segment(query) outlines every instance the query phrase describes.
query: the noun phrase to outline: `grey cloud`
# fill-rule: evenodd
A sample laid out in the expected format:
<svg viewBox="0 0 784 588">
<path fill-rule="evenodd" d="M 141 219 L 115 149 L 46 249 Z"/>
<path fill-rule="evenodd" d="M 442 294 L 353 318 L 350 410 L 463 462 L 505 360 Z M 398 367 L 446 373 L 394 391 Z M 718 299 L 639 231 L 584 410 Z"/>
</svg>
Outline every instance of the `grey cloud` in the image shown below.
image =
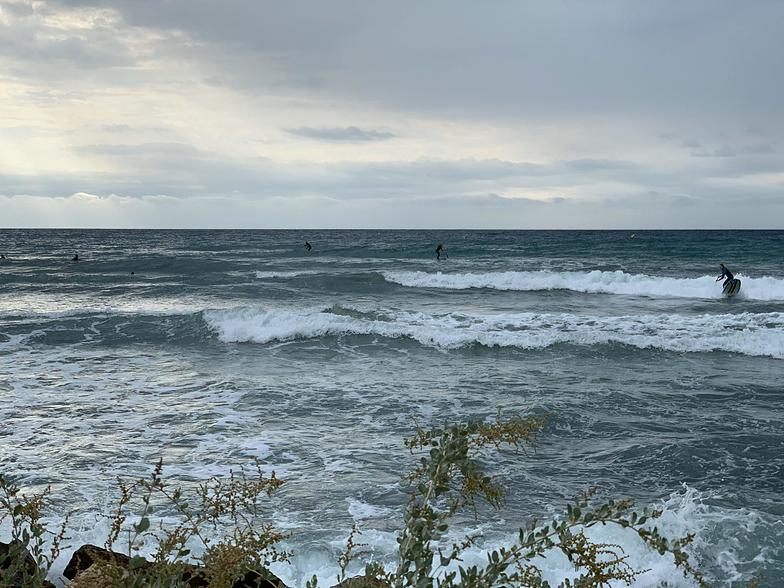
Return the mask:
<svg viewBox="0 0 784 588">
<path fill-rule="evenodd" d="M 309 139 L 331 142 L 370 142 L 388 140 L 396 137 L 396 135 L 390 132 L 371 130 L 364 130 L 354 126 L 340 128 L 322 128 L 306 127 L 283 129 L 289 134 Z"/>
<path fill-rule="evenodd" d="M 0 179 L 7 194 L 65 195 L 80 191 L 97 194 L 114 193 L 137 196 L 148 194 L 167 194 L 175 196 L 238 194 L 244 197 L 257 197 L 322 195 L 337 199 L 396 200 L 470 192 L 487 193 L 495 187 L 546 184 L 553 181 L 560 167 L 498 160 L 436 160 L 376 162 L 348 162 L 318 165 L 310 163 L 286 164 L 261 158 L 241 160 L 228 159 L 178 143 L 147 143 L 131 145 L 83 145 L 73 149 L 80 156 L 106 158 L 117 161 L 118 171 L 113 173 L 85 174 L 75 176 L 39 173 L 34 176 L 8 176 Z"/>
<path fill-rule="evenodd" d="M 511 117 L 527 119 L 564 114 L 621 113 L 665 119 L 739 116 L 748 125 L 780 124 L 784 79 L 772 73 L 784 70 L 784 57 L 779 24 L 784 16 L 784 5 L 774 1 L 739 3 L 732 0 L 699 0 L 687 3 L 670 0 L 654 4 L 616 0 L 600 3 L 570 2 L 567 9 L 558 3 L 479 3 L 466 0 L 437 0 L 430 2 L 379 3 L 338 0 L 334 2 L 231 0 L 228 5 L 205 0 L 171 0 L 163 4 L 132 0 L 108 0 L 100 4 L 118 9 L 128 25 L 182 31 L 197 41 L 188 45 L 189 56 L 210 70 L 204 77 L 216 76 L 223 82 L 248 90 L 286 84 L 312 93 L 409 111 L 489 119 Z M 91 1 L 60 0 L 62 6 L 97 5 Z"/>
<path fill-rule="evenodd" d="M 389 128 L 405 128 L 396 122 L 421 115 L 436 128 L 467 120 L 482 134 L 485 122 L 515 130 L 541 124 L 565 133 L 560 145 L 570 149 L 546 163 L 480 158 L 325 164 L 276 162 L 260 158 L 232 158 L 175 142 L 181 135 L 171 131 L 172 142 L 119 144 L 132 129 L 108 120 L 101 131 L 118 134 L 103 144 L 85 144 L 72 149 L 85 165 L 115 166 L 113 173 L 6 175 L 0 184 L 4 192 L 65 195 L 81 191 L 102 194 L 166 194 L 191 198 L 230 194 L 232 201 L 315 199 L 385 218 L 397 205 L 411 214 L 411 202 L 430 203 L 464 194 L 462 224 L 508 222 L 500 211 L 560 210 L 561 225 L 608 226 L 618 219 L 612 205 L 597 205 L 602 184 L 643 196 L 625 200 L 625 219 L 639 218 L 632 205 L 639 207 L 644 222 L 703 222 L 702 218 L 681 218 L 681 210 L 706 212 L 711 205 L 737 213 L 745 202 L 766 202 L 767 213 L 782 196 L 780 187 L 743 185 L 743 177 L 782 172 L 784 164 L 775 149 L 784 137 L 784 77 L 784 48 L 779 24 L 784 16 L 784 4 L 766 0 L 750 3 L 721 0 L 651 3 L 614 0 L 598 3 L 478 3 L 466 0 L 394 3 L 228 0 L 171 0 L 161 3 L 132 0 L 51 0 L 11 15 L 20 22 L 0 29 L 4 72 L 39 84 L 25 99 L 26 106 L 90 99 L 90 89 L 123 95 L 116 89 L 131 87 L 152 96 L 187 84 L 193 92 L 173 98 L 198 101 L 206 83 L 221 85 L 221 96 L 238 95 L 245 106 L 258 96 L 273 96 L 317 110 L 376 112 Z M 657 149 L 681 159 L 657 168 L 635 149 L 639 163 L 611 159 L 625 153 L 623 144 L 603 145 L 584 134 L 583 121 L 589 125 L 619 123 L 617 137 L 630 127 L 629 145 L 644 143 L 631 134 L 641 127 Z M 122 18 L 97 21 L 94 27 L 51 35 L 35 11 L 75 7 L 114 8 Z M 394 133 L 357 128 L 291 127 L 298 122 L 276 122 L 294 136 L 329 142 L 378 142 L 379 153 Z M 593 203 L 557 200 L 589 187 Z M 509 202 L 508 194 L 537 194 L 536 201 Z M 736 187 L 709 185 L 716 178 L 737 178 Z M 485 204 L 498 213 L 489 220 L 476 213 Z M 139 130 L 145 123 L 125 117 L 118 119 Z M 540 224 L 560 218 L 541 214 Z M 722 219 L 711 211 L 704 219 Z"/>
<path fill-rule="evenodd" d="M 3 48 L 0 57 L 7 72 L 21 79 L 42 79 L 48 82 L 69 79 L 71 89 L 83 81 L 74 77 L 74 69 L 82 72 L 132 66 L 135 62 L 135 58 L 113 23 L 100 19 L 95 20 L 92 27 L 81 27 L 70 29 L 65 25 L 56 25 L 44 18 L 52 15 L 49 4 L 41 3 L 28 5 L 28 9 L 21 9 L 18 4 L 1 3 L 4 13 L 11 15 L 11 19 L 0 23 L 0 44 Z"/>
<path fill-rule="evenodd" d="M 613 160 L 593 159 L 581 159 L 562 162 L 566 169 L 578 172 L 593 172 L 611 170 L 628 170 L 635 169 L 639 166 L 630 162 Z"/>
<path fill-rule="evenodd" d="M 706 150 L 695 152 L 691 154 L 694 157 L 710 158 L 713 157 L 723 158 L 728 157 L 735 157 L 737 154 L 735 150 L 731 147 L 726 145 L 712 150 Z"/>
<path fill-rule="evenodd" d="M 523 195 L 526 188 L 532 189 L 543 198 L 558 204 L 566 189 L 591 186 L 600 179 L 632 185 L 646 186 L 663 193 L 687 193 L 699 185 L 700 176 L 641 168 L 623 162 L 589 161 L 543 164 L 497 160 L 435 160 L 371 162 L 347 162 L 330 164 L 298 163 L 282 163 L 262 158 L 230 159 L 178 143 L 147 143 L 131 145 L 86 145 L 75 148 L 75 153 L 87 158 L 98 157 L 117 162 L 117 172 L 65 175 L 40 173 L 33 176 L 8 176 L 0 178 L 5 194 L 65 195 L 81 191 L 97 194 L 117 193 L 132 196 L 159 194 L 187 197 L 214 195 L 233 195 L 240 198 L 253 198 L 321 196 L 339 200 L 390 200 L 399 202 L 426 197 L 445 197 L 456 194 L 488 194 Z M 742 176 L 745 170 L 734 160 L 735 168 L 716 167 L 714 177 Z"/>
<path fill-rule="evenodd" d="M 756 155 L 761 155 L 772 154 L 776 152 L 776 151 L 773 145 L 769 143 L 764 144 L 744 146 L 741 150 L 744 153 Z"/>
<path fill-rule="evenodd" d="M 17 67 L 16 72 L 20 77 L 27 77 L 32 74 L 44 74 L 56 77 L 58 67 L 65 65 L 81 69 L 95 69 L 131 65 L 134 61 L 127 49 L 118 43 L 116 39 L 105 37 L 101 40 L 70 37 L 59 39 L 43 38 L 24 30 L 8 26 L 0 26 L 0 41 L 3 45 L 3 56 L 27 64 L 27 67 Z M 66 75 L 64 71 L 59 75 Z"/>
<path fill-rule="evenodd" d="M 4 13 L 12 15 L 16 17 L 24 17 L 32 15 L 34 11 L 33 5 L 31 3 L 19 2 L 0 2 L 0 10 Z"/>
<path fill-rule="evenodd" d="M 58 210 L 61 214 L 49 221 L 59 226 L 84 226 L 73 220 L 89 216 L 92 226 L 116 227 L 121 222 L 122 226 L 204 228 L 204 218 L 210 218 L 210 227 L 243 228 L 317 227 L 334 228 L 377 227 L 382 228 L 565 228 L 660 228 L 731 227 L 735 228 L 772 226 L 756 219 L 745 202 L 728 199 L 719 206 L 705 205 L 681 206 L 674 221 L 660 201 L 642 196 L 635 201 L 610 200 L 606 203 L 569 200 L 559 204 L 490 195 L 425 196 L 414 200 L 359 200 L 345 201 L 322 196 L 305 196 L 293 199 L 277 198 L 252 200 L 223 197 L 200 197 L 184 199 L 162 197 L 130 198 L 110 196 L 82 204 L 79 198 L 58 199 L 57 205 L 47 206 L 42 210 Z M 12 224 L 19 226 L 41 225 L 42 203 L 26 197 L 6 198 L 0 196 L 3 211 L 11 211 Z M 752 200 L 772 217 L 784 211 L 782 199 L 772 200 L 756 195 Z M 79 216 L 68 218 L 67 213 L 72 210 Z M 465 223 L 468 216 L 473 222 Z"/>
</svg>

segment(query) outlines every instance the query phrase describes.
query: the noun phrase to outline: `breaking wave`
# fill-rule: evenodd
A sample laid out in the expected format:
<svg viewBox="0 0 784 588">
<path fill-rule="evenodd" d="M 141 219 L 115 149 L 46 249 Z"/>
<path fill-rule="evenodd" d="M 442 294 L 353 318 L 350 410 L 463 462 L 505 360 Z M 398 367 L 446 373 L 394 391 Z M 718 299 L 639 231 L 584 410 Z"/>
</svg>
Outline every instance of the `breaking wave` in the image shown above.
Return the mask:
<svg viewBox="0 0 784 588">
<path fill-rule="evenodd" d="M 370 312 L 334 307 L 327 309 L 293 310 L 248 308 L 227 310 L 210 310 L 203 313 L 206 323 L 222 341 L 232 343 L 248 342 L 263 343 L 330 336 L 372 335 L 390 338 L 409 338 L 427 346 L 449 349 L 477 345 L 489 347 L 513 347 L 525 349 L 543 349 L 557 344 L 590 345 L 617 344 L 679 352 L 701 352 L 722 351 L 754 356 L 784 358 L 784 313 L 750 313 L 685 316 L 651 315 L 605 316 L 584 316 L 566 313 L 525 313 L 482 315 L 457 313 L 437 314 L 397 311 Z"/>
<path fill-rule="evenodd" d="M 689 278 L 660 277 L 643 274 L 629 274 L 622 271 L 557 272 L 543 271 L 517 271 L 481 273 L 432 273 L 417 271 L 397 271 L 381 272 L 386 281 L 409 287 L 452 289 L 458 290 L 476 288 L 523 291 L 566 290 L 589 293 L 599 293 L 641 296 L 697 298 L 721 298 L 721 289 L 712 276 Z M 738 274 L 743 283 L 740 297 L 756 300 L 784 300 L 784 279 L 769 277 L 750 278 Z"/>
</svg>

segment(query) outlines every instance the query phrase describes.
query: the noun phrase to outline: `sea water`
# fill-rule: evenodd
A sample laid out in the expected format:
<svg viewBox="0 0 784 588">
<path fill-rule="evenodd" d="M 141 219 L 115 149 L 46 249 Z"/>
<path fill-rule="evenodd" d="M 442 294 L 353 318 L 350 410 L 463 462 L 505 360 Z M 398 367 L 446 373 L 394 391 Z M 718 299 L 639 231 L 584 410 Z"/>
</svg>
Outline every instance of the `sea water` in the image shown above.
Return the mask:
<svg viewBox="0 0 784 588">
<path fill-rule="evenodd" d="M 0 230 L 0 364 L 0 472 L 32 490 L 50 485 L 61 511 L 76 509 L 69 523 L 70 544 L 104 543 L 117 496 L 115 479 L 145 476 L 162 456 L 166 478 L 187 488 L 210 476 L 223 476 L 258 459 L 287 482 L 268 506 L 269 518 L 288 534 L 285 544 L 295 555 L 274 569 L 290 586 L 300 587 L 315 573 L 323 586 L 332 586 L 347 533 L 356 522 L 372 559 L 392 565 L 406 494 L 400 477 L 414 462 L 401 440 L 418 426 L 545 412 L 550 418 L 532 453 L 505 452 L 488 465 L 507 490 L 503 509 L 460 518 L 450 535 L 479 534 L 479 544 L 465 555 L 468 563 L 484 561 L 486 549 L 506 544 L 531 516 L 557 515 L 571 498 L 596 485 L 601 497 L 632 497 L 638 505 L 664 509 L 660 529 L 673 536 L 696 532 L 691 557 L 716 585 L 728 586 L 761 572 L 763 587 L 784 584 L 784 232 L 770 231 L 481 231 L 131 231 Z M 647 551 L 631 533 L 610 526 L 590 529 L 595 538 L 623 546 L 635 568 L 648 569 L 635 586 L 689 585 L 669 559 Z M 715 279 L 723 261 L 744 284 L 738 297 L 725 300 Z M 552 554 L 539 564 L 554 583 L 574 573 L 565 558 Z M 443 242 L 448 258 L 436 260 L 436 244 Z"/>
</svg>

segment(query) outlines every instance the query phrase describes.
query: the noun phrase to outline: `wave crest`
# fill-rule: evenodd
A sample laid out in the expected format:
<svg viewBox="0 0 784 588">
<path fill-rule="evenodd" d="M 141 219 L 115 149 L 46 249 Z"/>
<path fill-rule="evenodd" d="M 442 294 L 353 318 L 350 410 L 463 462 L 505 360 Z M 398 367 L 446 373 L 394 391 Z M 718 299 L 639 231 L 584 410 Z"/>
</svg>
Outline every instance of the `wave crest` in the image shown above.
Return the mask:
<svg viewBox="0 0 784 588">
<path fill-rule="evenodd" d="M 417 271 L 381 272 L 386 281 L 413 288 L 467 289 L 478 288 L 523 291 L 568 290 L 579 292 L 643 296 L 697 298 L 722 298 L 722 292 L 714 277 L 680 278 L 650 276 L 645 274 L 630 274 L 622 271 L 556 272 L 543 270 L 539 271 L 517 271 L 478 273 L 432 273 Z M 751 278 L 738 275 L 742 282 L 740 297 L 756 300 L 784 300 L 784 279 L 769 277 Z"/>
<path fill-rule="evenodd" d="M 382 314 L 336 308 L 303 310 L 245 309 L 205 311 L 203 316 L 208 325 L 222 341 L 263 343 L 330 336 L 372 335 L 390 338 L 408 338 L 427 346 L 449 349 L 477 345 L 489 347 L 514 347 L 524 349 L 543 349 L 557 344 L 590 345 L 622 344 L 640 348 L 652 348 L 678 352 L 700 352 L 723 351 L 755 356 L 784 357 L 784 313 L 751 313 L 685 316 L 647 315 L 613 316 L 586 316 L 564 313 L 526 313 L 487 315 L 451 313 L 441 315 L 387 310 Z"/>
</svg>

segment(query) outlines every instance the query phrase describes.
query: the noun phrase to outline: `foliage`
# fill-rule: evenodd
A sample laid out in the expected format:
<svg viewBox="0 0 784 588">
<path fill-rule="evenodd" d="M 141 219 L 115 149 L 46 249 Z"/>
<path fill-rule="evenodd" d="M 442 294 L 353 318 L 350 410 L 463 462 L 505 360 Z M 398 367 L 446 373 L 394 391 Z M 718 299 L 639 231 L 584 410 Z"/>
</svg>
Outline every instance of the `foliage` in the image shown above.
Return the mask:
<svg viewBox="0 0 784 588">
<path fill-rule="evenodd" d="M 44 511 L 49 504 L 51 489 L 47 487 L 44 491 L 29 496 L 21 492 L 17 486 L 0 475 L 0 523 L 8 523 L 10 527 L 10 542 L 0 555 L 0 586 L 17 586 L 21 588 L 37 588 L 45 585 L 46 574 L 59 554 L 69 516 L 65 516 L 58 531 L 52 533 L 42 522 Z"/>
<path fill-rule="evenodd" d="M 268 478 L 257 461 L 255 475 L 249 476 L 244 471 L 232 472 L 225 481 L 214 477 L 198 486 L 193 505 L 186 499 L 181 489 L 168 487 L 162 476 L 163 465 L 160 460 L 149 478 L 128 483 L 117 479 L 121 495 L 105 547 L 112 552 L 119 542 L 128 558 L 126 566 L 118 561 L 107 571 L 122 588 L 182 586 L 188 577 L 196 573 L 190 562 L 195 562 L 202 568 L 199 572 L 211 588 L 228 588 L 252 571 L 261 578 L 270 563 L 288 560 L 288 553 L 278 550 L 276 545 L 284 536 L 275 530 L 272 524 L 261 520 L 260 498 L 265 495 L 269 497 L 284 483 L 272 472 Z M 161 521 L 156 528 L 151 527 L 150 518 L 156 505 L 177 520 L 175 524 L 167 525 Z M 150 562 L 141 554 L 147 545 L 154 547 Z M 136 523 L 128 523 L 129 512 L 135 509 L 140 515 Z M 195 546 L 196 555 L 190 553 Z"/>
<path fill-rule="evenodd" d="M 149 478 L 128 482 L 118 479 L 120 496 L 105 546 L 108 551 L 107 558 L 95 562 L 97 569 L 92 572 L 103 584 L 123 588 L 178 588 L 186 585 L 189 579 L 199 576 L 199 584 L 214 588 L 229 588 L 238 580 L 251 578 L 261 583 L 267 574 L 266 569 L 272 562 L 288 560 L 288 554 L 275 546 L 283 537 L 270 523 L 261 521 L 260 498 L 268 497 L 284 483 L 274 475 L 265 476 L 257 462 L 255 476 L 232 472 L 227 479 L 211 478 L 197 487 L 193 505 L 188 501 L 180 488 L 171 488 L 162 478 L 163 464 L 159 461 Z M 0 521 L 11 518 L 11 543 L 8 554 L 0 560 L 0 587 L 41 588 L 47 585 L 45 578 L 59 552 L 67 519 L 63 522 L 60 533 L 50 533 L 42 523 L 42 510 L 48 503 L 48 491 L 29 497 L 20 493 L 18 488 L 0 477 Z M 164 512 L 178 522 L 167 525 L 163 519 L 154 527 L 150 518 L 156 511 Z M 141 554 L 152 551 L 151 560 Z M 43 551 L 46 543 L 50 544 L 49 553 Z M 191 554 L 191 548 L 196 548 L 197 555 Z M 136 515 L 131 523 L 131 511 Z"/>
<path fill-rule="evenodd" d="M 651 524 L 663 514 L 658 510 L 633 511 L 631 500 L 596 502 L 596 490 L 590 490 L 572 502 L 561 517 L 548 521 L 532 520 L 520 528 L 515 544 L 491 551 L 483 565 L 465 565 L 461 557 L 479 538 L 471 535 L 451 545 L 444 542 L 451 518 L 466 508 L 477 515 L 482 502 L 499 509 L 503 501 L 503 488 L 482 469 L 483 458 L 508 446 L 525 452 L 545 425 L 545 417 L 499 419 L 494 423 L 466 423 L 427 430 L 420 428 L 403 444 L 420 459 L 405 480 L 409 488 L 409 501 L 405 509 L 396 565 L 388 570 L 378 562 L 367 563 L 363 577 L 346 578 L 349 563 L 365 555 L 355 538 L 360 533 L 356 525 L 350 532 L 345 552 L 340 556 L 338 582 L 345 588 L 492 588 L 496 587 L 549 588 L 536 561 L 552 550 L 561 551 L 573 565 L 576 578 L 561 582 L 560 588 L 599 588 L 632 583 L 646 571 L 633 569 L 621 545 L 592 542 L 585 530 L 598 525 L 615 525 L 633 531 L 648 547 L 662 555 L 669 553 L 684 575 L 702 588 L 709 586 L 685 552 L 694 535 L 669 540 Z M 197 586 L 228 588 L 251 573 L 260 583 L 270 563 L 288 560 L 289 554 L 276 548 L 283 536 L 261 518 L 260 499 L 270 496 L 284 483 L 273 474 L 265 476 L 257 462 L 255 474 L 233 473 L 226 479 L 213 478 L 199 485 L 189 503 L 180 488 L 172 488 L 162 479 L 163 465 L 159 462 L 149 477 L 131 482 L 118 480 L 120 496 L 105 546 L 114 556 L 96 566 L 106 586 L 125 588 L 180 588 L 198 576 Z M 67 517 L 58 533 L 50 533 L 41 522 L 49 491 L 27 497 L 0 476 L 0 522 L 10 517 L 12 542 L 8 556 L 0 556 L 0 586 L 45 587 L 45 577 L 61 546 Z M 154 514 L 159 521 L 154 527 L 150 520 Z M 315 576 L 307 585 L 316 588 Z"/>
<path fill-rule="evenodd" d="M 485 423 L 469 423 L 428 430 L 418 429 L 413 437 L 405 440 L 406 447 L 422 455 L 419 464 L 407 478 L 410 485 L 410 499 L 404 515 L 404 527 L 398 538 L 399 550 L 397 568 L 389 572 L 377 563 L 365 567 L 364 583 L 353 583 L 352 587 L 382 585 L 397 588 L 485 588 L 515 586 L 530 588 L 549 587 L 535 561 L 551 550 L 560 550 L 573 565 L 577 578 L 560 583 L 563 588 L 608 587 L 613 582 L 632 584 L 645 570 L 632 569 L 622 546 L 590 541 L 584 530 L 597 525 L 613 524 L 633 530 L 650 548 L 661 554 L 670 553 L 678 567 L 699 586 L 706 587 L 707 581 L 691 564 L 685 549 L 693 540 L 693 535 L 673 540 L 664 537 L 649 522 L 661 517 L 662 511 L 645 509 L 640 512 L 632 511 L 632 501 L 608 501 L 594 506 L 595 490 L 589 491 L 568 506 L 564 517 L 546 522 L 532 520 L 520 529 L 516 544 L 489 552 L 486 565 L 465 566 L 460 557 L 466 549 L 476 543 L 476 537 L 469 537 L 448 547 L 442 545 L 451 518 L 463 508 L 470 507 L 476 513 L 477 500 L 481 499 L 494 508 L 500 507 L 503 497 L 502 488 L 483 472 L 479 462 L 482 450 L 488 448 L 499 450 L 505 445 L 524 450 L 532 443 L 546 421 L 541 417 L 529 417 Z M 349 538 L 348 547 L 341 560 L 341 579 L 354 546 L 355 530 Z M 309 588 L 316 588 L 316 578 L 309 582 Z"/>
</svg>

